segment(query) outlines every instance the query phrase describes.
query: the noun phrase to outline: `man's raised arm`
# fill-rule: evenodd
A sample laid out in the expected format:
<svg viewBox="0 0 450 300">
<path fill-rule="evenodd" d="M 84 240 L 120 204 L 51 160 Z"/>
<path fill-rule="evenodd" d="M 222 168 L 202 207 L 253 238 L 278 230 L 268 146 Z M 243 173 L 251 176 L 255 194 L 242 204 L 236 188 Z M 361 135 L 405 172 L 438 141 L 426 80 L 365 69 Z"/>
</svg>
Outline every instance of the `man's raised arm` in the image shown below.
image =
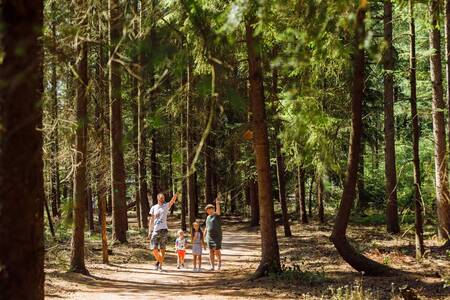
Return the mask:
<svg viewBox="0 0 450 300">
<path fill-rule="evenodd" d="M 221 215 L 221 194 L 219 193 L 216 199 L 216 213 L 217 215 Z"/>
<path fill-rule="evenodd" d="M 176 202 L 178 196 L 178 192 L 177 194 L 176 192 L 170 201 L 169 203 L 169 207 L 170 209 L 175 202 Z"/>
</svg>

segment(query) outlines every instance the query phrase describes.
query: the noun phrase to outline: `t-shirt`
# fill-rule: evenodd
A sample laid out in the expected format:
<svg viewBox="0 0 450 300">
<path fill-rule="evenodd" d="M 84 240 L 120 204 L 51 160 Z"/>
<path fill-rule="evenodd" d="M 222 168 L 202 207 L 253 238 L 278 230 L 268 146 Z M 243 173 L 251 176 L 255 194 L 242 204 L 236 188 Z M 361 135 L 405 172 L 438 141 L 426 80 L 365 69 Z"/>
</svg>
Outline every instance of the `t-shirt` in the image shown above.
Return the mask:
<svg viewBox="0 0 450 300">
<path fill-rule="evenodd" d="M 220 215 L 214 214 L 208 216 L 205 223 L 206 223 L 207 235 L 214 237 L 221 238 L 222 236 L 221 222 Z"/>
<path fill-rule="evenodd" d="M 186 238 L 182 238 L 178 237 L 176 240 L 175 245 L 176 250 L 185 250 L 186 248 L 187 239 Z"/>
<path fill-rule="evenodd" d="M 167 222 L 167 217 L 169 210 L 169 203 L 165 203 L 162 205 L 157 204 L 152 206 L 150 210 L 150 215 L 154 216 L 153 232 L 160 231 L 158 230 L 164 229 L 168 229 Z"/>
</svg>

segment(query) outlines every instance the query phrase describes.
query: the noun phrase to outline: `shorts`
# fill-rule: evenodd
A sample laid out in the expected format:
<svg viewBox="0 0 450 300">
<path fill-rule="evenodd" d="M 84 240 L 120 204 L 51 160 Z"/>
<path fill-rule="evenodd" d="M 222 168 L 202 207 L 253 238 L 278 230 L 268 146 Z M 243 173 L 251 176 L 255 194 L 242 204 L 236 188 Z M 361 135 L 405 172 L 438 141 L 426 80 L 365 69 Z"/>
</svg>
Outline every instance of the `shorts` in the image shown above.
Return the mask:
<svg viewBox="0 0 450 300">
<path fill-rule="evenodd" d="M 152 250 L 155 249 L 166 249 L 166 245 L 168 237 L 168 230 L 166 229 L 162 229 L 152 233 L 152 236 L 151 237 L 150 246 Z"/>
<path fill-rule="evenodd" d="M 208 236 L 206 238 L 206 242 L 209 248 L 210 249 L 215 250 L 219 250 L 221 249 L 222 239 L 218 237 L 214 237 Z"/>
<path fill-rule="evenodd" d="M 177 250 L 177 254 L 180 259 L 184 259 L 186 252 L 186 250 Z"/>
</svg>

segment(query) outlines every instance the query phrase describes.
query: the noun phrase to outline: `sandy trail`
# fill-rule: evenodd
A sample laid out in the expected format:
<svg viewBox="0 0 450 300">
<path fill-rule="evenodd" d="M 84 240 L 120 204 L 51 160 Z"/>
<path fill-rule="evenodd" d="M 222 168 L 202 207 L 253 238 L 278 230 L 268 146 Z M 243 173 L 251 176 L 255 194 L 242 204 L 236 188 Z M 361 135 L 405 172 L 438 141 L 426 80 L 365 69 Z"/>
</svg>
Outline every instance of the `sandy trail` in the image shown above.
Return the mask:
<svg viewBox="0 0 450 300">
<path fill-rule="evenodd" d="M 193 272 L 190 249 L 188 249 L 186 257 L 186 269 L 176 269 L 176 256 L 173 249 L 169 248 L 167 254 L 163 272 L 155 271 L 154 266 L 154 261 L 150 259 L 150 250 L 146 263 L 134 263 L 112 264 L 107 265 L 94 263 L 86 264 L 92 276 L 83 276 L 78 274 L 51 272 L 47 273 L 47 291 L 46 299 L 155 299 L 159 298 L 170 299 L 174 298 L 181 299 L 188 299 L 193 298 L 198 299 L 249 298 L 238 287 L 229 285 L 230 281 L 235 282 L 253 271 L 258 261 L 259 253 L 259 234 L 250 231 L 238 223 L 226 222 L 224 226 L 223 249 L 223 267 L 221 271 L 209 271 L 208 257 L 204 250 L 202 272 Z M 172 235 L 177 225 L 171 223 Z"/>
</svg>

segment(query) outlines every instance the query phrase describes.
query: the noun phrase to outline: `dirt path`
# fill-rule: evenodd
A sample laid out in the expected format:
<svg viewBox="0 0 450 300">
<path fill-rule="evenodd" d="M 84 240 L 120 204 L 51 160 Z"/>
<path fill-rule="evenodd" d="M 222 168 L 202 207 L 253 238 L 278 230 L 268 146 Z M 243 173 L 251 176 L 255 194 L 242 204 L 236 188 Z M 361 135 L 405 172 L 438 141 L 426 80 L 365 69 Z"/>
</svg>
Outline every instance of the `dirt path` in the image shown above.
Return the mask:
<svg viewBox="0 0 450 300">
<path fill-rule="evenodd" d="M 229 280 L 243 277 L 255 268 L 259 255 L 259 235 L 242 228 L 244 226 L 228 221 L 224 227 L 223 249 L 223 267 L 221 271 L 209 271 L 209 265 L 207 255 L 203 255 L 203 271 L 199 273 L 192 270 L 190 250 L 188 250 L 185 269 L 177 270 L 176 265 L 176 256 L 173 249 L 169 247 L 163 272 L 156 271 L 147 251 L 146 261 L 138 263 L 113 263 L 109 265 L 94 263 L 86 264 L 92 276 L 86 276 L 55 271 L 48 271 L 46 281 L 47 291 L 46 299 L 151 299 L 162 298 L 169 299 L 174 298 L 181 299 L 185 298 L 208 299 L 235 298 L 239 297 L 248 298 L 245 294 L 229 286 Z M 239 235 L 234 234 L 239 230 Z M 173 224 L 172 228 L 176 228 Z M 133 246 L 131 242 L 129 246 Z"/>
<path fill-rule="evenodd" d="M 449 253 L 438 248 L 432 238 L 427 239 L 426 243 L 428 254 L 420 263 L 414 260 L 414 235 L 395 236 L 386 234 L 384 228 L 379 226 L 352 226 L 349 235 L 359 245 L 359 249 L 371 258 L 406 272 L 405 275 L 393 277 L 367 277 L 357 273 L 341 259 L 328 238 L 331 227 L 330 223 L 322 225 L 315 222 L 305 225 L 296 224 L 292 225 L 293 237 L 287 238 L 283 236 L 281 225 L 278 232 L 282 263 L 285 270 L 282 274 L 263 278 L 255 281 L 246 280 L 256 268 L 260 255 L 259 231 L 236 219 L 228 218 L 224 220 L 223 259 L 223 270 L 214 272 L 208 271 L 207 255 L 203 256 L 203 273 L 192 272 L 190 250 L 188 250 L 186 270 L 176 270 L 176 258 L 171 242 L 169 246 L 164 273 L 155 271 L 148 247 L 148 240 L 134 229 L 134 223 L 130 227 L 128 245 L 111 245 L 112 253 L 109 265 L 100 264 L 101 255 L 98 238 L 87 241 L 87 266 L 92 276 L 67 273 L 70 250 L 70 243 L 47 251 L 46 274 L 46 299 L 218 299 L 332 299 L 333 295 L 345 294 L 347 292 L 355 294 L 353 299 L 402 299 L 401 297 L 393 298 L 401 288 L 408 286 L 422 299 L 450 299 L 450 288 L 444 283 L 450 279 L 450 270 Z M 172 219 L 170 225 L 172 236 L 177 228 L 176 220 Z"/>
</svg>

